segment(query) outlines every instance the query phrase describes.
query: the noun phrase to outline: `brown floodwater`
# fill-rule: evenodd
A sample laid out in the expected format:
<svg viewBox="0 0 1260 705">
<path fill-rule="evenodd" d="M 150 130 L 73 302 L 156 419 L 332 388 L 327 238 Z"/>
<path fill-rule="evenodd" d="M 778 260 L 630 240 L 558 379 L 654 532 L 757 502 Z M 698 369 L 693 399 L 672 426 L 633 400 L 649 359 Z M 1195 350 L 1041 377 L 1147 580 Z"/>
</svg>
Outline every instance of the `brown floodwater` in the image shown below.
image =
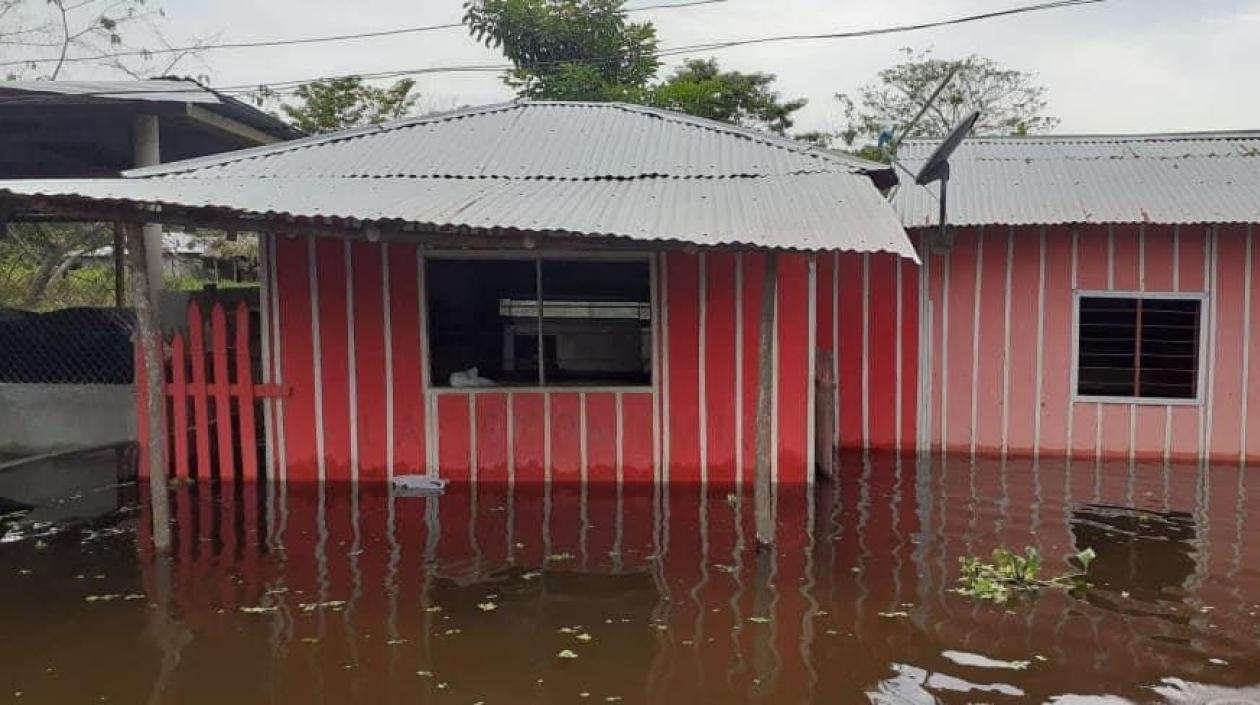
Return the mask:
<svg viewBox="0 0 1260 705">
<path fill-rule="evenodd" d="M 393 496 L 386 486 L 180 487 L 171 490 L 175 544 L 168 558 L 149 550 L 144 503 L 135 484 L 114 484 L 110 470 L 64 497 L 9 498 L 0 537 L 0 700 L 24 703 L 484 703 L 1014 703 L 1260 703 L 1260 469 L 955 459 L 877 457 L 844 461 L 838 482 L 778 490 L 775 550 L 758 553 L 752 541 L 751 498 L 726 488 L 506 487 L 451 488 L 439 498 Z M 1087 546 L 1097 551 L 1084 592 L 1048 589 L 995 606 L 953 593 L 962 556 L 1028 545 L 1041 549 L 1049 576 L 1072 570 L 1065 559 Z"/>
</svg>

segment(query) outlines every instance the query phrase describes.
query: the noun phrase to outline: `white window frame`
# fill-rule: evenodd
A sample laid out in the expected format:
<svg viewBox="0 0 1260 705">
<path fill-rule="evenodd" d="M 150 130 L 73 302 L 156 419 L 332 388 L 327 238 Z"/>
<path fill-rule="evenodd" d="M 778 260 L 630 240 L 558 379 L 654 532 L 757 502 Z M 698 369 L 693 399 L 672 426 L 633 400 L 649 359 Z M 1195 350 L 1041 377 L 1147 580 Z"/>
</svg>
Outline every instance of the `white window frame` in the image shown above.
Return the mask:
<svg viewBox="0 0 1260 705">
<path fill-rule="evenodd" d="M 1207 292 L 1174 292 L 1119 290 L 1077 290 L 1073 291 L 1072 312 L 1071 381 L 1072 402 L 1077 403 L 1171 406 L 1203 406 L 1206 398 L 1207 371 L 1211 361 L 1208 356 L 1209 348 L 1208 343 L 1211 332 L 1206 324 L 1211 320 L 1209 308 L 1212 300 Z M 1080 302 L 1082 298 L 1107 298 L 1151 300 L 1195 300 L 1200 302 L 1199 319 L 1199 345 L 1196 387 L 1196 396 L 1192 398 L 1138 397 L 1108 395 L 1104 396 L 1084 395 L 1079 393 L 1080 329 Z"/>
<path fill-rule="evenodd" d="M 598 252 L 552 250 L 530 251 L 421 250 L 420 266 L 425 269 L 421 277 L 420 304 L 422 308 L 422 349 L 426 392 L 435 395 L 453 394 L 466 395 L 516 393 L 642 393 L 656 391 L 659 378 L 661 362 L 658 347 L 660 307 L 658 303 L 657 258 L 647 252 Z M 453 387 L 448 384 L 438 385 L 432 378 L 432 361 L 430 353 L 430 320 L 427 268 L 430 260 L 544 261 L 641 262 L 648 264 L 650 308 L 653 317 L 651 322 L 652 356 L 649 383 L 640 385 L 581 384 L 564 385 L 498 385 L 490 387 Z"/>
</svg>

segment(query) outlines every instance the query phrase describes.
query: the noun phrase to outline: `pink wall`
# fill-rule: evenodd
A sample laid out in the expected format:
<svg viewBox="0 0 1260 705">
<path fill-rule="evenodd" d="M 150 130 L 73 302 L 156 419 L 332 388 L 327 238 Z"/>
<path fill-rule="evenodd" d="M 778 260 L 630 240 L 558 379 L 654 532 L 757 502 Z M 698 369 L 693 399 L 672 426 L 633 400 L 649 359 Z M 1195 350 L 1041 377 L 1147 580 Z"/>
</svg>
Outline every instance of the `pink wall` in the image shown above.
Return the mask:
<svg viewBox="0 0 1260 705">
<path fill-rule="evenodd" d="M 423 354 L 422 272 L 416 246 L 279 237 L 268 242 L 271 349 L 263 367 L 294 391 L 272 414 L 273 455 L 290 479 L 382 480 L 394 473 L 423 472 L 432 465 L 452 480 L 729 483 L 751 480 L 754 465 L 758 347 L 765 259 L 757 253 L 677 251 L 653 256 L 657 294 L 657 384 L 649 388 L 431 390 L 426 387 Z M 845 447 L 889 447 L 915 439 L 918 273 L 913 264 L 892 256 L 780 254 L 775 341 L 774 474 L 780 483 L 801 483 L 812 479 L 815 347 L 839 350 L 839 438 Z"/>
<path fill-rule="evenodd" d="M 967 452 L 1149 458 L 1238 460 L 1260 458 L 1260 412 L 1250 411 L 1248 400 L 1260 398 L 1260 373 L 1251 354 L 1260 324 L 1251 278 L 1257 258 L 1249 226 L 1115 226 L 994 227 L 959 229 L 952 251 L 926 258 L 927 295 L 920 309 L 929 316 L 930 380 L 925 390 L 928 445 L 933 449 Z M 1186 405 L 1072 402 L 1073 310 L 1075 289 L 1159 292 L 1205 292 L 1209 297 L 1204 319 L 1208 340 L 1203 404 Z"/>
</svg>

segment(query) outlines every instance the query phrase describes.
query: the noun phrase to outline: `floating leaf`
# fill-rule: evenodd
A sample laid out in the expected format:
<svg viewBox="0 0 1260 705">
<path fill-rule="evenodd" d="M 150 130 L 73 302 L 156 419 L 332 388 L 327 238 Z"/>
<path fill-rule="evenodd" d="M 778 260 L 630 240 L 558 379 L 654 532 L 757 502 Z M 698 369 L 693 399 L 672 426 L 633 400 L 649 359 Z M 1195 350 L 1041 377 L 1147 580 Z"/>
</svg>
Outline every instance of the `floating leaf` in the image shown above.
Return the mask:
<svg viewBox="0 0 1260 705">
<path fill-rule="evenodd" d="M 496 610 L 498 606 L 495 602 L 484 602 L 477 605 L 480 610 L 484 612 L 488 612 Z"/>
<path fill-rule="evenodd" d="M 1075 558 L 1080 563 L 1083 570 L 1088 571 L 1090 564 L 1096 559 L 1097 555 L 1092 547 L 1088 547 L 1076 554 Z"/>
<path fill-rule="evenodd" d="M 416 673 L 417 676 L 428 678 L 432 678 L 433 676 L 432 672 L 425 670 L 418 670 Z"/>
<path fill-rule="evenodd" d="M 905 618 L 909 616 L 908 612 L 902 611 L 890 611 L 888 612 L 877 612 L 878 616 L 891 619 L 896 618 Z"/>
<path fill-rule="evenodd" d="M 593 640 L 593 637 L 588 633 L 580 633 L 582 634 L 577 634 L 575 638 L 580 641 L 589 642 Z"/>
<path fill-rule="evenodd" d="M 747 620 L 749 622 L 759 624 L 765 624 L 771 622 L 770 618 L 758 616 L 748 617 Z"/>
<path fill-rule="evenodd" d="M 573 651 L 568 649 L 564 649 L 557 653 L 557 657 L 563 659 L 574 659 L 578 658 L 578 654 Z"/>
<path fill-rule="evenodd" d="M 280 609 L 276 606 L 241 606 L 238 611 L 247 614 L 268 614 L 276 612 Z"/>
</svg>

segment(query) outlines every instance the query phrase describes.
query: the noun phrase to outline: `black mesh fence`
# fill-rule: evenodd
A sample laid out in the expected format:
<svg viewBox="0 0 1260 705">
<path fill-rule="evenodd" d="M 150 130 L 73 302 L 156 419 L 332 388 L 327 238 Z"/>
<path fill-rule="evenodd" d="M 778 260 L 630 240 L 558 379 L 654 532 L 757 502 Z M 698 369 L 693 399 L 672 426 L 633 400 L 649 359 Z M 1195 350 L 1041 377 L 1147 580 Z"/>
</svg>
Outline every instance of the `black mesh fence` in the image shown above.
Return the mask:
<svg viewBox="0 0 1260 705">
<path fill-rule="evenodd" d="M 129 384 L 133 382 L 134 368 L 132 336 L 135 316 L 127 308 L 64 308 L 46 313 L 0 310 L 0 383 L 55 384 Z"/>
</svg>

